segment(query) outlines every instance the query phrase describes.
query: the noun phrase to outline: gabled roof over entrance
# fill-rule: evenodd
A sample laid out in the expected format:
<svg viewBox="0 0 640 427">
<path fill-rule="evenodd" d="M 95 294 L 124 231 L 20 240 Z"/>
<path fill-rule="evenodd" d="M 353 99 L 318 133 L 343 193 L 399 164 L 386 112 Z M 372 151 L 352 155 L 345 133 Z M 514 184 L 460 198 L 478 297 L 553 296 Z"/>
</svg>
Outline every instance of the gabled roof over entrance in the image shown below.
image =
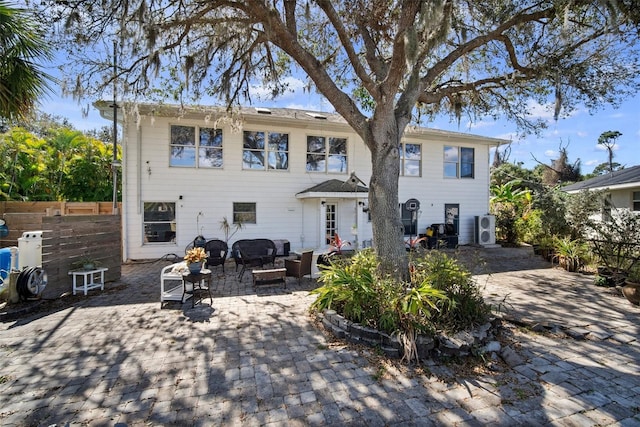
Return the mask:
<svg viewBox="0 0 640 427">
<path fill-rule="evenodd" d="M 579 182 L 563 187 L 562 190 L 569 193 L 574 193 L 581 190 L 612 189 L 622 189 L 636 187 L 640 186 L 640 166 L 633 166 L 604 175 L 595 177 L 581 182 Z"/>
<path fill-rule="evenodd" d="M 351 181 L 352 180 L 343 181 L 336 179 L 331 179 L 306 189 L 296 194 L 296 198 L 302 199 L 305 198 L 364 198 L 368 197 L 368 188 Z"/>
</svg>

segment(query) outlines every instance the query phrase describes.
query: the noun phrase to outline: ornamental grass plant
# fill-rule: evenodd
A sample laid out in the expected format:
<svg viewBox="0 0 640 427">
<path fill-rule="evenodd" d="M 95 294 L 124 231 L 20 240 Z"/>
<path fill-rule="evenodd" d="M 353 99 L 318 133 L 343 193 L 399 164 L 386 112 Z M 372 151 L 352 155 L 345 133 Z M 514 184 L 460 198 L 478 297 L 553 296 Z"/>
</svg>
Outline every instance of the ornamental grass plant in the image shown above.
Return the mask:
<svg viewBox="0 0 640 427">
<path fill-rule="evenodd" d="M 403 346 L 405 361 L 417 360 L 416 341 L 418 334 L 434 335 L 436 331 L 457 331 L 472 327 L 487 320 L 491 308 L 484 303 L 479 290 L 468 271 L 455 260 L 437 251 L 427 252 L 418 256 L 412 264 L 409 282 L 398 282 L 389 277 L 382 277 L 377 270 L 378 261 L 374 252 L 369 248 L 356 253 L 352 258 L 335 260 L 321 270 L 320 286 L 311 292 L 318 296 L 311 307 L 312 311 L 321 312 L 330 308 L 350 321 L 388 333 L 398 335 Z"/>
</svg>

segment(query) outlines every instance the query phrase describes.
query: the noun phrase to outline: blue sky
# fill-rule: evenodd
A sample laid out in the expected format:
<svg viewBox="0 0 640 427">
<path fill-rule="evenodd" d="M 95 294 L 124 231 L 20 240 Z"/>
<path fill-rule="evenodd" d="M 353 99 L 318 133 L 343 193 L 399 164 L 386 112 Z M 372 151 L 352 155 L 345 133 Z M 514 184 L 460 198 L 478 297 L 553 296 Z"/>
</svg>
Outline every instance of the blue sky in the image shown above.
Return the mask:
<svg viewBox="0 0 640 427">
<path fill-rule="evenodd" d="M 633 98 L 627 99 L 617 110 L 607 106 L 592 115 L 584 109 L 574 112 L 571 117 L 553 121 L 553 105 L 530 104 L 530 112 L 532 116 L 541 118 L 548 122 L 548 128 L 539 136 L 528 136 L 523 139 L 518 139 L 514 125 L 504 120 L 495 121 L 491 118 L 473 123 L 461 119 L 460 126 L 447 118 L 441 118 L 429 125 L 434 128 L 512 140 L 509 162 L 523 162 L 525 167 L 532 168 L 537 164 L 534 158 L 548 165 L 552 159 L 557 158 L 559 147 L 567 147 L 570 163 L 580 159 L 582 174 L 590 173 L 596 165 L 607 162 L 607 151 L 597 144 L 598 137 L 605 131 L 618 131 L 622 133 L 614 149 L 614 161 L 627 166 L 640 165 L 640 93 Z M 110 122 L 101 118 L 95 109 L 91 106 L 92 100 L 77 101 L 52 94 L 49 98 L 42 101 L 40 109 L 45 112 L 67 118 L 79 130 L 99 129 L 104 126 L 110 126 Z M 333 107 L 327 102 L 317 95 L 303 90 L 305 82 L 292 78 L 289 83 L 292 92 L 272 101 L 264 97 L 260 88 L 254 88 L 252 100 L 254 106 L 298 108 L 316 111 L 333 111 Z M 203 104 L 212 104 L 212 101 L 203 100 Z M 89 111 L 88 115 L 83 116 L 83 109 Z"/>
</svg>

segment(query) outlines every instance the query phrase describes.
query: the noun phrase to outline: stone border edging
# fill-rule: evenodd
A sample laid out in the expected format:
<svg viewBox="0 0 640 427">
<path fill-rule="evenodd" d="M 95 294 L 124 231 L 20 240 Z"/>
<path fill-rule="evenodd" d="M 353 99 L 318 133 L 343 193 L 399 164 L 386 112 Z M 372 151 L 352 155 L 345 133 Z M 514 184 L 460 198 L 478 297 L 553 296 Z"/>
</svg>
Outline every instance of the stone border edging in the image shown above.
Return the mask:
<svg viewBox="0 0 640 427">
<path fill-rule="evenodd" d="M 450 336 L 439 333 L 434 337 L 419 335 L 416 344 L 419 359 L 424 359 L 442 356 L 456 356 L 461 357 L 484 352 L 493 352 L 497 342 L 494 332 L 500 323 L 500 319 L 493 317 L 490 321 L 470 331 L 462 331 Z M 325 310 L 320 316 L 324 328 L 338 338 L 356 344 L 361 344 L 371 347 L 380 348 L 387 357 L 400 358 L 403 354 L 402 346 L 397 336 L 388 334 L 353 322 L 346 319 L 334 310 Z"/>
</svg>

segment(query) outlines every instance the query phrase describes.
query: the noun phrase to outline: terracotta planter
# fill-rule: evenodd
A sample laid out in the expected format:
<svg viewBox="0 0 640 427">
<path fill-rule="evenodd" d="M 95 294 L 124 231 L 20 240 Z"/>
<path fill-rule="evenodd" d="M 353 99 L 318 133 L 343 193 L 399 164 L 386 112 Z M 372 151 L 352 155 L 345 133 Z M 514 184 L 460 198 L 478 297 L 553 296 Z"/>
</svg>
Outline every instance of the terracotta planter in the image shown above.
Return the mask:
<svg viewBox="0 0 640 427">
<path fill-rule="evenodd" d="M 628 301 L 635 305 L 640 305 L 640 283 L 630 282 L 628 280 L 622 288 L 622 294 L 626 297 Z"/>
</svg>

